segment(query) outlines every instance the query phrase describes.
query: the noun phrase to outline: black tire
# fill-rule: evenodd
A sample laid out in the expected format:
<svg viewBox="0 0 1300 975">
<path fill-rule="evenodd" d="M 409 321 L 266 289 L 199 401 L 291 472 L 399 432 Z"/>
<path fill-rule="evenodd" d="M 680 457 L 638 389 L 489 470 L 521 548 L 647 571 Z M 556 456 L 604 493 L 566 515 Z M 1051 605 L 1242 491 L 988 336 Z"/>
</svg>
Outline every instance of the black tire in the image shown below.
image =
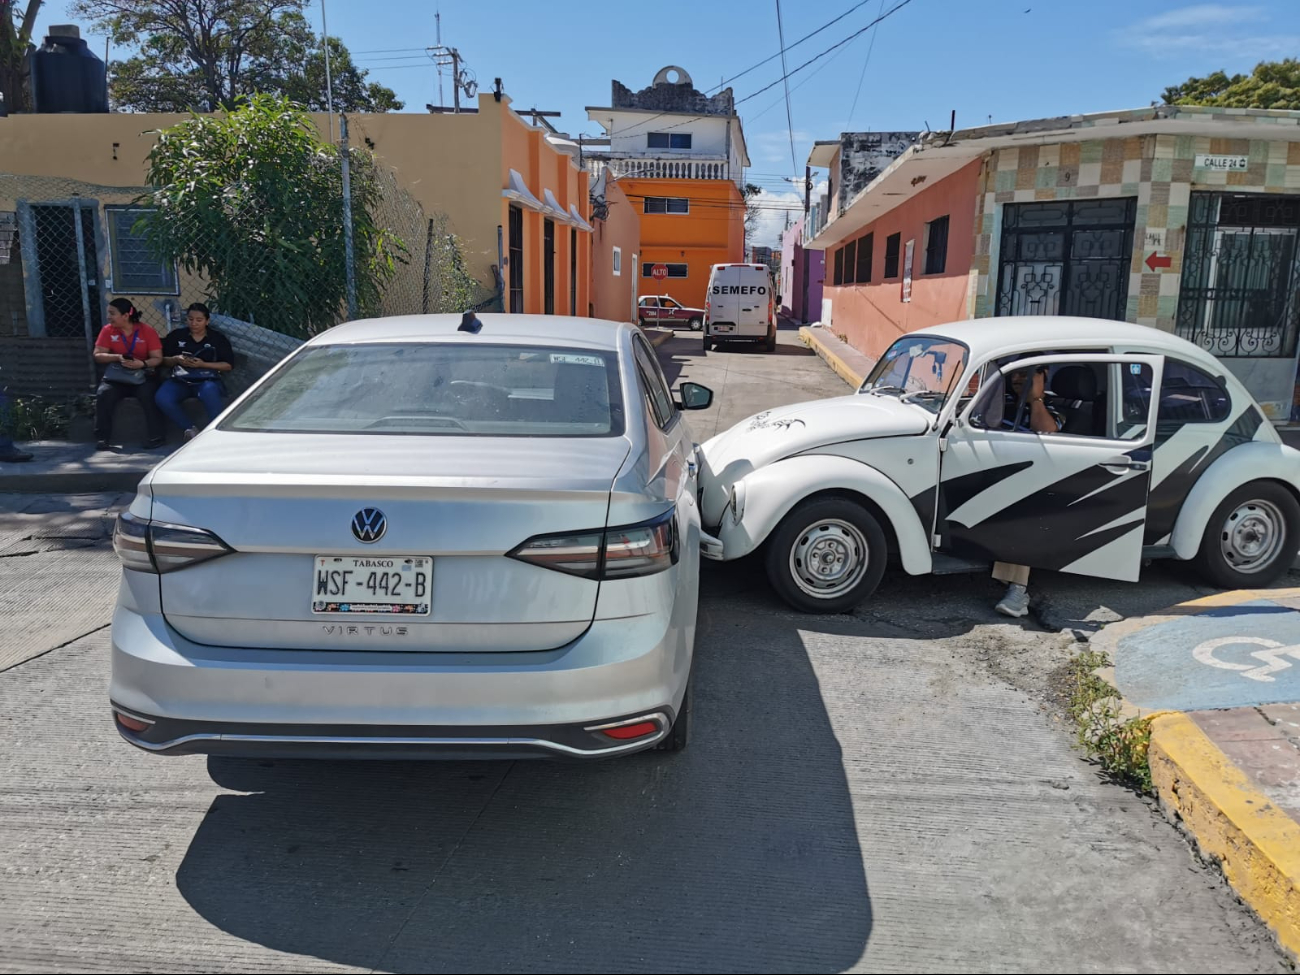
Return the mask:
<svg viewBox="0 0 1300 975">
<path fill-rule="evenodd" d="M 689 743 L 690 738 L 692 707 L 692 684 L 688 683 L 680 711 L 673 723 L 668 734 L 655 746 L 655 750 L 665 752 L 682 752 Z"/>
<path fill-rule="evenodd" d="M 695 331 L 701 331 L 703 327 L 703 320 L 697 317 L 695 318 L 691 318 L 688 323 L 690 330 Z"/>
<path fill-rule="evenodd" d="M 1211 584 L 1225 589 L 1260 588 L 1273 583 L 1290 568 L 1300 547 L 1300 505 L 1289 490 L 1277 482 L 1253 481 L 1233 490 L 1215 510 L 1208 523 L 1195 561 L 1198 571 Z M 1257 563 L 1248 558 L 1252 539 L 1258 540 L 1261 530 L 1265 537 L 1261 543 L 1266 551 L 1259 553 Z M 1273 531 L 1273 541 L 1268 538 L 1270 525 Z"/>
<path fill-rule="evenodd" d="M 795 609 L 810 613 L 835 613 L 848 612 L 865 600 L 875 591 L 883 574 L 888 556 L 886 535 L 876 518 L 859 503 L 840 498 L 826 498 L 805 501 L 793 509 L 769 537 L 765 562 L 770 582 L 780 597 Z M 798 546 L 810 554 L 819 541 L 809 536 L 820 527 L 822 531 L 833 532 L 822 545 L 822 557 L 842 555 L 841 563 L 850 558 L 852 548 L 862 548 L 856 553 L 862 564 L 841 570 L 856 578 L 841 580 L 848 588 L 828 587 L 827 595 L 815 595 L 795 577 L 797 558 L 794 551 Z M 845 526 L 855 528 L 859 538 L 855 540 Z"/>
<path fill-rule="evenodd" d="M 706 334 L 703 338 L 703 349 L 706 354 L 715 347 L 715 343 L 713 339 Z"/>
<path fill-rule="evenodd" d="M 777 346 L 777 337 L 775 331 L 771 331 L 768 335 L 765 341 L 765 350 L 769 353 L 775 353 Z"/>
</svg>

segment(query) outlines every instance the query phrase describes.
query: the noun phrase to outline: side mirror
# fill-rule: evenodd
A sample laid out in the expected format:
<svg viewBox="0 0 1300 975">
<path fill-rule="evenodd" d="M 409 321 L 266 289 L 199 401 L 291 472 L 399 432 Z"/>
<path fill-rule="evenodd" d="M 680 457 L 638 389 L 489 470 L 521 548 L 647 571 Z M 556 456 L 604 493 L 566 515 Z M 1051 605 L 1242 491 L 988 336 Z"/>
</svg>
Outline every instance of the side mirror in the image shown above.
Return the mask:
<svg viewBox="0 0 1300 975">
<path fill-rule="evenodd" d="M 712 390 L 702 385 L 690 381 L 682 383 L 679 389 L 680 401 L 679 405 L 682 410 L 700 410 L 707 409 L 712 403 L 714 395 Z"/>
<path fill-rule="evenodd" d="M 775 295 L 775 304 L 778 306 L 782 304 L 783 295 L 779 293 Z"/>
</svg>

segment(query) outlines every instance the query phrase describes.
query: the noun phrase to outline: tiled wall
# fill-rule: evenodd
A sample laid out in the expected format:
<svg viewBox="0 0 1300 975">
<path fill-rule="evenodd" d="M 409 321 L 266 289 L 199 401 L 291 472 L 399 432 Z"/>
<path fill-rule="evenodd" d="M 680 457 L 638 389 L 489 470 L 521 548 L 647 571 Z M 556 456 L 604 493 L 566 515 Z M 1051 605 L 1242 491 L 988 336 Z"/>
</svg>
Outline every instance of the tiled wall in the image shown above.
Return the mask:
<svg viewBox="0 0 1300 975">
<path fill-rule="evenodd" d="M 996 298 L 996 270 L 1001 232 L 1002 204 L 1078 198 L 1137 197 L 1137 210 L 1126 319 L 1170 331 L 1174 326 L 1190 195 L 1192 189 L 1300 194 L 1300 142 L 1252 140 L 1204 136 L 1150 135 L 1003 149 L 991 153 L 984 170 L 982 191 L 977 201 L 975 260 L 969 279 L 970 312 L 977 317 L 991 316 Z M 1248 156 L 1249 166 L 1240 172 L 1218 172 L 1194 166 L 1197 154 Z M 1143 262 L 1154 249 L 1171 258 L 1171 268 L 1152 272 Z M 1157 248 L 1148 242 L 1148 232 L 1164 237 L 1164 246 Z"/>
</svg>

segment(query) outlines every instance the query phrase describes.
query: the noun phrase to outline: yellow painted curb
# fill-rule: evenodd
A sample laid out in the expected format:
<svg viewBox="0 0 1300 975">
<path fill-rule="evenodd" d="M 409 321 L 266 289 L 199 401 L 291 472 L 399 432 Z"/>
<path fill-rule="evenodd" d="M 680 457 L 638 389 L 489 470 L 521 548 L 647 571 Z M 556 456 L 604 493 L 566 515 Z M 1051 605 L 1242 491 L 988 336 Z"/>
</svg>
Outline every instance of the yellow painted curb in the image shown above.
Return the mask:
<svg viewBox="0 0 1300 975">
<path fill-rule="evenodd" d="M 1185 713 L 1170 713 L 1154 717 L 1148 756 L 1155 790 L 1167 812 L 1178 816 L 1195 839 L 1202 855 L 1217 862 L 1234 891 L 1273 929 L 1284 949 L 1300 959 L 1300 825 L 1274 806 Z"/>
<path fill-rule="evenodd" d="M 843 359 L 828 349 L 810 328 L 804 326 L 799 329 L 800 340 L 812 349 L 827 362 L 834 372 L 855 389 L 859 388 L 866 377 L 859 374 L 846 364 Z"/>
</svg>

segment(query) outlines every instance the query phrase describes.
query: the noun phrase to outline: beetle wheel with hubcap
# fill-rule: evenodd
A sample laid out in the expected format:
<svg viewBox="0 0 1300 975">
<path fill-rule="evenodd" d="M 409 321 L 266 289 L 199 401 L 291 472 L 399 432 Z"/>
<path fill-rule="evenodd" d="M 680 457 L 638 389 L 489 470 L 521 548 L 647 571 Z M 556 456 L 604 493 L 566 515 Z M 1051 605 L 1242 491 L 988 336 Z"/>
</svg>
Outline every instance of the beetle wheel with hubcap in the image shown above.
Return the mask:
<svg viewBox="0 0 1300 975">
<path fill-rule="evenodd" d="M 771 537 L 767 555 L 767 571 L 773 587 L 788 604 L 804 612 L 832 613 L 849 611 L 873 593 L 883 575 L 887 554 L 886 536 L 876 518 L 860 504 L 841 498 L 823 498 L 806 502 L 796 507 L 781 523 Z"/>
<path fill-rule="evenodd" d="M 1274 482 L 1256 481 L 1244 485 L 1233 492 L 1216 508 L 1207 525 L 1197 559 L 1202 574 L 1214 584 L 1223 588 L 1255 588 L 1271 584 L 1290 567 L 1300 546 L 1300 505 L 1288 489 Z"/>
</svg>

